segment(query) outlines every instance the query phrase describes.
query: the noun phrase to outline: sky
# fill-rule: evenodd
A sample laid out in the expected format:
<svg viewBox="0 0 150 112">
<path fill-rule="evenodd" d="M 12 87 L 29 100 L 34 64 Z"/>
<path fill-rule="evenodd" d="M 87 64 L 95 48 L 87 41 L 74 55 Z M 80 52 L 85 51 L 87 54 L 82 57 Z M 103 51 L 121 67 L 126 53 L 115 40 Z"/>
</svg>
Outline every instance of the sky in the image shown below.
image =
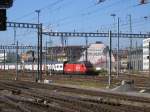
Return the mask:
<svg viewBox="0 0 150 112">
<path fill-rule="evenodd" d="M 132 33 L 148 33 L 150 28 L 150 3 L 142 5 L 138 5 L 140 0 L 105 0 L 104 2 L 97 4 L 97 0 L 14 0 L 13 6 L 7 10 L 7 21 L 33 23 L 37 23 L 37 14 L 34 10 L 40 10 L 40 23 L 42 23 L 45 31 L 62 31 L 93 32 L 107 32 L 110 30 L 117 33 L 117 18 L 121 19 L 120 20 L 120 32 L 130 33 L 129 24 L 129 15 L 131 15 L 132 29 Z M 37 45 L 37 31 L 32 29 L 18 29 L 17 27 L 16 31 L 17 35 L 15 40 L 18 40 L 20 45 Z M 14 28 L 9 28 L 4 32 L 0 32 L 0 40 L 1 38 L 0 44 L 11 45 L 14 41 Z M 68 45 L 85 45 L 85 38 L 70 38 L 66 40 Z M 108 45 L 109 39 L 107 38 L 103 38 L 89 38 L 89 44 L 97 41 L 101 41 Z M 129 47 L 129 39 L 120 39 L 121 47 Z M 60 38 L 51 37 L 53 41 L 52 45 L 60 45 Z M 140 46 L 142 43 L 142 39 L 133 39 L 133 45 L 136 41 Z M 51 39 L 47 36 L 43 36 L 43 44 Z M 113 47 L 115 48 L 117 45 L 116 39 L 113 39 Z M 117 15 L 115 17 L 111 16 L 113 14 Z"/>
</svg>

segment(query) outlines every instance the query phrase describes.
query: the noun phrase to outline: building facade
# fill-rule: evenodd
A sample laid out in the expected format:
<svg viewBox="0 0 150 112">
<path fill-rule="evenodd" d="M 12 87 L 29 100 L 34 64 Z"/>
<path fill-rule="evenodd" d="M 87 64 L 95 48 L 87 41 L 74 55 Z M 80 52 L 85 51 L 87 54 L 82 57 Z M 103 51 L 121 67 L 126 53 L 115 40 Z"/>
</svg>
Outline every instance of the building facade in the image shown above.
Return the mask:
<svg viewBox="0 0 150 112">
<path fill-rule="evenodd" d="M 117 50 L 118 49 L 115 49 L 112 51 L 116 61 L 115 66 L 116 64 L 115 68 L 117 69 L 117 54 L 119 58 L 119 68 L 120 72 L 124 72 L 127 71 L 128 67 L 128 50 L 126 49 L 119 49 L 119 54 Z"/>
<path fill-rule="evenodd" d="M 94 43 L 89 45 L 87 49 L 87 54 L 86 53 L 86 51 L 83 52 L 81 57 L 79 61 L 90 61 L 94 66 L 97 70 L 103 69 L 108 70 L 109 68 L 109 50 L 108 46 L 107 46 L 101 42 L 97 41 L 99 42 Z M 114 66 L 115 62 L 115 59 L 112 53 L 112 69 L 113 69 L 115 65 Z M 86 54 L 87 56 L 87 60 L 86 58 Z"/>
<path fill-rule="evenodd" d="M 141 47 L 136 47 L 131 49 L 131 53 L 130 54 L 130 49 L 120 49 L 119 52 L 119 67 L 120 71 L 125 71 L 129 70 L 129 66 L 131 71 L 132 70 L 135 71 L 133 70 L 142 71 L 143 69 L 143 48 Z M 114 51 L 113 49 L 113 54 L 116 60 L 117 60 L 117 49 L 115 49 Z M 117 61 L 116 64 L 114 65 L 117 65 Z M 131 60 L 130 58 L 131 56 Z"/>
<path fill-rule="evenodd" d="M 143 70 L 149 70 L 149 58 L 148 60 L 149 52 L 149 46 L 150 38 L 146 39 L 144 39 L 143 42 Z"/>
<path fill-rule="evenodd" d="M 141 47 L 135 47 L 137 48 L 133 48 L 131 51 L 131 64 L 132 70 L 143 71 L 143 48 Z"/>
<path fill-rule="evenodd" d="M 59 46 L 55 46 L 53 47 L 49 47 L 48 50 L 47 56 L 48 60 L 55 61 L 62 61 L 60 62 L 67 61 L 75 61 L 79 60 L 79 59 L 81 56 L 83 51 L 85 51 L 85 47 L 83 46 L 63 46 L 65 47 Z"/>
</svg>

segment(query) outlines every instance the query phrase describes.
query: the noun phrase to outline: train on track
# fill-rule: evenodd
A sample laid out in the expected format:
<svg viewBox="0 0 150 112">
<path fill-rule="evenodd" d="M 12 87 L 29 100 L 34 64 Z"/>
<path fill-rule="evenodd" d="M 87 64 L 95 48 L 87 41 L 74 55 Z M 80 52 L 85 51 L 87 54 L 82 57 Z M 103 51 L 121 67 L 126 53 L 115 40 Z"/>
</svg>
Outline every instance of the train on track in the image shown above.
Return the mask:
<svg viewBox="0 0 150 112">
<path fill-rule="evenodd" d="M 49 73 L 56 74 L 90 74 L 94 72 L 94 68 L 93 66 L 90 62 L 86 61 L 81 61 L 83 62 L 50 62 L 46 64 L 42 64 L 42 70 L 44 71 L 48 71 Z M 15 64 L 0 64 L 0 69 L 2 70 L 6 69 L 4 70 L 16 70 L 16 69 L 20 70 L 29 71 L 37 71 L 38 67 L 37 64 L 33 63 L 24 63 L 22 64 L 18 64 L 18 66 Z"/>
</svg>

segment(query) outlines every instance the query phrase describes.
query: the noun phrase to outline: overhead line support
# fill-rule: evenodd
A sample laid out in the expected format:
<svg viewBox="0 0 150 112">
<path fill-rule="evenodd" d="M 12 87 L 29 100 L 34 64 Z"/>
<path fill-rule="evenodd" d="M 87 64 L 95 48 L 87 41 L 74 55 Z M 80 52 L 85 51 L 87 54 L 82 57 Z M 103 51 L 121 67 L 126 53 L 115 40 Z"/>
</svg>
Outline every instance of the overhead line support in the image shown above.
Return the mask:
<svg viewBox="0 0 150 112">
<path fill-rule="evenodd" d="M 28 23 L 23 23 L 11 22 L 7 22 L 7 27 L 23 28 L 27 28 L 36 29 L 38 30 L 38 71 L 37 76 L 36 83 L 37 81 L 37 80 L 41 80 L 42 78 L 42 24 L 39 24 L 39 21 L 38 24 Z"/>
<path fill-rule="evenodd" d="M 41 32 L 45 35 L 47 35 L 55 37 L 59 36 L 72 37 L 109 37 L 109 33 L 93 33 L 79 32 Z M 119 33 L 119 37 L 122 38 L 149 38 L 150 36 L 150 34 L 131 34 L 123 33 Z M 112 38 L 117 38 L 118 37 L 118 33 L 113 33 L 111 34 Z"/>
</svg>

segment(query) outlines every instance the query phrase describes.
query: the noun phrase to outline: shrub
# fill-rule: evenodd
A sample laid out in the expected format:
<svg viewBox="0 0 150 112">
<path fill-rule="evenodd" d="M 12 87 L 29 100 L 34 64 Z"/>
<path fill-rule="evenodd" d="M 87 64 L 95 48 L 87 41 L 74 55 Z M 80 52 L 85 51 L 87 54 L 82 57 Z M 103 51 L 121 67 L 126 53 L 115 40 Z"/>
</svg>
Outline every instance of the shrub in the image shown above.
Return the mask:
<svg viewBox="0 0 150 112">
<path fill-rule="evenodd" d="M 102 69 L 100 70 L 94 70 L 94 73 L 97 75 L 106 75 L 107 74 L 107 70 Z"/>
</svg>

